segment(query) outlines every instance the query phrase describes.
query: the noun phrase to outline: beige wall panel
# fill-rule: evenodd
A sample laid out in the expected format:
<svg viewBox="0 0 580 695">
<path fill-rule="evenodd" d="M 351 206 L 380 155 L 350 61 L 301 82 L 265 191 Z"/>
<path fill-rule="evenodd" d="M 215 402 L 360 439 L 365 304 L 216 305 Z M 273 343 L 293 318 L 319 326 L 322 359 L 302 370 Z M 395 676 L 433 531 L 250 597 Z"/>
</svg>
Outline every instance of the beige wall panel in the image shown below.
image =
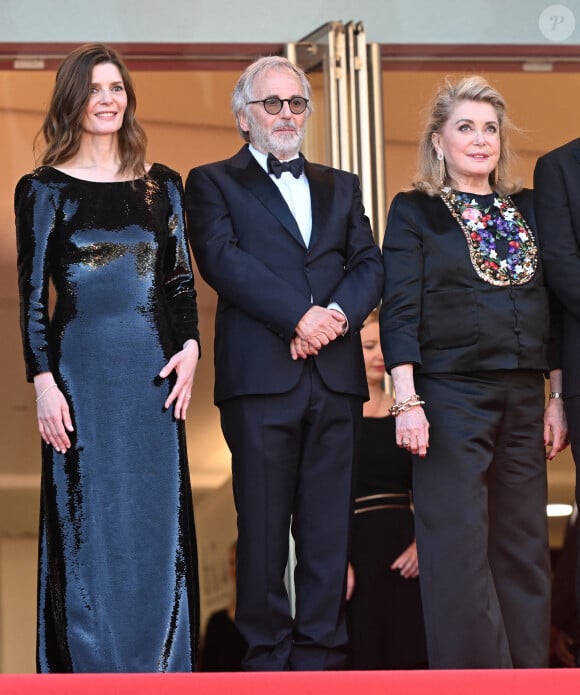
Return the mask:
<svg viewBox="0 0 580 695">
<path fill-rule="evenodd" d="M 36 581 L 37 544 L 35 539 L 0 538 L 0 671 L 4 673 L 35 673 Z"/>
</svg>

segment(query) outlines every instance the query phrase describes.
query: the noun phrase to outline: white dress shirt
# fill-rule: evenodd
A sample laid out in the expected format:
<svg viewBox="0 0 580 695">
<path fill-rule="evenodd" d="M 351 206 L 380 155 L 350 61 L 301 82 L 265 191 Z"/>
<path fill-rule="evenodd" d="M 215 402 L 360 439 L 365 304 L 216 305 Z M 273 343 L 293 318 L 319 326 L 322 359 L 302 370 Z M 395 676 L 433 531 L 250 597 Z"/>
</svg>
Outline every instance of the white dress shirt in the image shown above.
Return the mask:
<svg viewBox="0 0 580 695">
<path fill-rule="evenodd" d="M 285 170 L 278 179 L 272 174 L 268 174 L 278 188 L 294 217 L 296 221 L 307 248 L 310 242 L 312 227 L 312 215 L 310 189 L 307 176 L 303 172 L 299 178 L 295 178 L 291 172 Z M 249 150 L 261 167 L 268 173 L 267 156 L 249 144 Z M 338 311 L 344 315 L 340 306 L 336 302 L 332 302 L 326 307 Z M 348 332 L 348 320 L 345 315 L 346 326 L 344 332 Z"/>
<path fill-rule="evenodd" d="M 269 175 L 280 191 L 295 219 L 305 243 L 306 247 L 308 247 L 310 240 L 312 228 L 312 216 L 310 190 L 308 180 L 303 172 L 299 178 L 295 178 L 290 171 L 286 171 L 281 174 L 280 178 L 276 178 L 273 174 Z M 267 160 L 267 155 L 257 150 L 250 144 L 249 149 L 252 154 L 261 167 L 268 173 Z"/>
</svg>

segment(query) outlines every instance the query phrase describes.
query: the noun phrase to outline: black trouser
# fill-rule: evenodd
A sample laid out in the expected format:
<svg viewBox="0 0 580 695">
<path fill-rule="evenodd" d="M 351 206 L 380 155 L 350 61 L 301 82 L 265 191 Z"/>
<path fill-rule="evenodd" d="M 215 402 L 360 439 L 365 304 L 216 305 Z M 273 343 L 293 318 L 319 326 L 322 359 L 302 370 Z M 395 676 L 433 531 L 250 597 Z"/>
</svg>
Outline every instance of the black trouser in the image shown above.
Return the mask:
<svg viewBox="0 0 580 695">
<path fill-rule="evenodd" d="M 413 482 L 420 575 L 430 668 L 478 668 L 545 667 L 548 662 L 550 605 L 550 574 L 548 532 L 546 514 L 547 486 L 543 434 L 544 385 L 541 373 L 508 371 L 460 375 L 416 375 L 416 390 L 426 402 L 425 411 L 430 423 L 430 446 L 426 458 L 413 457 Z"/>
<path fill-rule="evenodd" d="M 345 582 L 348 554 L 348 541 L 352 507 L 353 465 L 362 414 L 362 399 L 330 391 L 319 377 L 313 361 L 309 360 L 298 385 L 288 393 L 238 397 L 221 404 L 222 428 L 232 454 L 234 495 L 238 517 L 236 624 L 248 642 L 248 651 L 243 665 L 246 670 L 317 670 L 342 668 L 345 664 L 348 644 L 345 613 Z M 293 618 L 283 580 L 288 554 L 290 524 L 295 542 L 297 564 L 294 576 L 297 612 Z"/>
<path fill-rule="evenodd" d="M 576 467 L 575 497 L 577 506 L 580 510 L 580 475 L 578 475 L 578 463 L 580 460 L 580 396 L 575 396 L 571 398 L 565 398 L 564 404 L 568 427 L 568 434 Z M 580 535 L 577 531 L 576 587 L 576 602 L 578 615 L 580 615 Z M 579 655 L 579 664 L 580 666 L 580 653 Z"/>
</svg>

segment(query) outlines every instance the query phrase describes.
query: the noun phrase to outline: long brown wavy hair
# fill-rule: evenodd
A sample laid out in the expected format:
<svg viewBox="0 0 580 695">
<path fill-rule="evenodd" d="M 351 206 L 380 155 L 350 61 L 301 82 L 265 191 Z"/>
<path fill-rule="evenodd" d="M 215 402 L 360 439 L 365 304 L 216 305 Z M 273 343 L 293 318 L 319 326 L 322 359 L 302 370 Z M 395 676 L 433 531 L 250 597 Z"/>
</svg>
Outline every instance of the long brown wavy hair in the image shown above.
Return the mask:
<svg viewBox="0 0 580 695">
<path fill-rule="evenodd" d="M 52 166 L 65 163 L 79 152 L 82 134 L 82 122 L 90 97 L 93 68 L 98 64 L 110 63 L 117 67 L 121 75 L 127 97 L 127 105 L 122 125 L 117 134 L 120 163 L 119 174 L 129 174 L 138 179 L 146 175 L 145 162 L 147 139 L 145 132 L 135 117 L 136 99 L 133 83 L 127 68 L 118 53 L 110 47 L 101 43 L 91 43 L 79 46 L 67 56 L 57 71 L 55 84 L 49 107 L 42 126 L 35 139 L 35 152 L 40 136 L 44 138 L 45 146 L 39 160 L 44 165 Z"/>
</svg>

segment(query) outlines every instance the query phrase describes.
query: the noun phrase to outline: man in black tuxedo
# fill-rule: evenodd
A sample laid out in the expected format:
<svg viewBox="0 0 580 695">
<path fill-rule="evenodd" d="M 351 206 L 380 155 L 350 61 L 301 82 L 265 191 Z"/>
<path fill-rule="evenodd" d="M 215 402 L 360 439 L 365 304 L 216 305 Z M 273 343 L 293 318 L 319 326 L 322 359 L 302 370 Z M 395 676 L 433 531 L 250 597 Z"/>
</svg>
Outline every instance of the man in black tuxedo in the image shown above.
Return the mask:
<svg viewBox="0 0 580 695">
<path fill-rule="evenodd" d="M 554 150 L 539 158 L 534 173 L 534 202 L 539 238 L 540 251 L 547 283 L 561 307 L 561 361 L 563 373 L 563 386 L 561 394 L 551 394 L 552 397 L 563 397 L 569 436 L 576 465 L 576 502 L 580 502 L 580 477 L 577 472 L 580 459 L 580 213 L 580 137 Z M 580 562 L 576 574 L 577 605 L 580 610 Z"/>
<path fill-rule="evenodd" d="M 368 397 L 359 331 L 365 317 L 380 299 L 383 276 L 381 259 L 362 205 L 358 179 L 352 174 L 308 162 L 299 152 L 311 106 L 310 86 L 304 73 L 283 57 L 265 57 L 249 66 L 234 88 L 232 105 L 239 131 L 247 143 L 233 158 L 192 169 L 186 182 L 186 204 L 190 239 L 201 275 L 218 293 L 215 333 L 215 400 L 220 409 L 222 428 L 232 454 L 233 486 L 238 519 L 237 592 L 236 624 L 250 645 L 243 665 L 246 670 L 317 670 L 343 667 L 347 644 L 344 603 L 355 452 L 363 401 Z M 291 530 L 295 541 L 297 562 L 294 578 L 296 598 L 293 618 L 283 580 Z"/>
</svg>

